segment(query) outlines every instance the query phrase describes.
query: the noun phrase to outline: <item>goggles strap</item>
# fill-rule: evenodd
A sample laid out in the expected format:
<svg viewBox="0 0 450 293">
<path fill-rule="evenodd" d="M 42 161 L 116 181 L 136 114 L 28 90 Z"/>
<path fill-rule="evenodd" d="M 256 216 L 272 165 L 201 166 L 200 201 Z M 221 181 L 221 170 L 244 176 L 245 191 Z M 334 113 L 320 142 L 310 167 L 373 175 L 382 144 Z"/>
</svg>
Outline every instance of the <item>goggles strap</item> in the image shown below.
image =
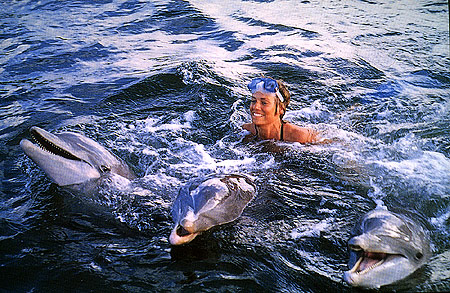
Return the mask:
<svg viewBox="0 0 450 293">
<path fill-rule="evenodd" d="M 265 92 L 268 93 L 272 93 L 268 91 L 264 88 L 264 81 L 261 81 L 256 85 L 254 90 L 252 90 L 253 93 L 257 91 Z M 275 90 L 275 93 L 278 98 L 281 102 L 284 102 L 284 99 L 281 93 L 280 92 L 278 86 Z"/>
<path fill-rule="evenodd" d="M 276 95 L 283 104 L 284 100 L 284 99 L 278 88 L 276 90 Z"/>
</svg>

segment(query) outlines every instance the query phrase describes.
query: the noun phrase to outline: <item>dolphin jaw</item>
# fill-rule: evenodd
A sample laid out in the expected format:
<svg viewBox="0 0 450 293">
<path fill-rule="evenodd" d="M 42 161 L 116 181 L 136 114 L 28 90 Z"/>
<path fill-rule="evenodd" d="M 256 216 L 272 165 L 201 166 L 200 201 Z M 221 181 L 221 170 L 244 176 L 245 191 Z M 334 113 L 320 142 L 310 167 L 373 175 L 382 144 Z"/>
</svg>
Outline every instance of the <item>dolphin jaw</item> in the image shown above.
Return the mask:
<svg viewBox="0 0 450 293">
<path fill-rule="evenodd" d="M 351 269 L 344 273 L 344 280 L 349 284 L 353 286 L 359 286 L 369 288 L 378 288 L 392 282 L 392 277 L 395 277 L 396 273 L 393 273 L 393 276 L 388 276 L 389 273 L 385 274 L 383 272 L 388 266 L 394 271 L 398 268 L 400 269 L 405 265 L 404 261 L 407 261 L 407 257 L 401 254 L 392 254 L 384 252 L 374 252 L 361 249 L 351 249 L 352 253 L 357 253 L 359 257 L 358 259 Z M 368 276 L 372 274 L 378 275 L 378 278 Z M 377 278 L 377 282 L 373 281 Z M 400 274 L 396 276 L 400 277 Z M 389 281 L 385 280 L 389 279 Z"/>
<path fill-rule="evenodd" d="M 35 144 L 24 138 L 19 144 L 27 156 L 39 166 L 47 175 L 53 181 L 60 186 L 77 185 L 100 177 L 101 175 L 99 171 L 88 162 L 74 155 L 69 151 L 61 146 L 66 144 L 56 136 L 37 127 L 32 127 L 30 132 L 36 143 Z"/>
<path fill-rule="evenodd" d="M 187 231 L 184 227 L 180 225 L 176 225 L 172 231 L 169 237 L 169 241 L 171 245 L 180 245 L 185 244 L 191 242 L 194 238 L 200 234 L 199 232 L 193 233 Z"/>
<path fill-rule="evenodd" d="M 353 267 L 349 272 L 354 273 L 360 275 L 360 274 L 364 274 L 377 267 L 383 264 L 390 255 L 385 253 L 367 252 L 363 252 Z"/>
<path fill-rule="evenodd" d="M 33 127 L 30 129 L 31 136 L 33 139 L 42 150 L 54 155 L 56 155 L 70 160 L 81 161 L 87 162 L 83 160 L 61 146 L 59 146 L 44 136 L 44 133 L 39 129 L 41 128 Z"/>
</svg>

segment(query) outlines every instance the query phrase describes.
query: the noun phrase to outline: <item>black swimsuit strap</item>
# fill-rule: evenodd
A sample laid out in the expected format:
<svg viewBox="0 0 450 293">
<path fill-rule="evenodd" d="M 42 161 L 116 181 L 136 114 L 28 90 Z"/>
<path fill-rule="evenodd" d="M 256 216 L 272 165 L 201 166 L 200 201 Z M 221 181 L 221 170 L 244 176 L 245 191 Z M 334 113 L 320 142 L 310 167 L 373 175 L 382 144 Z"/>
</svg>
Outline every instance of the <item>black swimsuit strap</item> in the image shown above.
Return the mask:
<svg viewBox="0 0 450 293">
<path fill-rule="evenodd" d="M 283 132 L 284 125 L 286 122 L 282 120 L 281 122 L 280 137 L 280 141 L 284 141 L 284 130 Z M 255 135 L 255 136 L 258 140 L 259 136 L 258 130 L 256 126 L 256 125 L 254 125 L 256 134 Z"/>
</svg>

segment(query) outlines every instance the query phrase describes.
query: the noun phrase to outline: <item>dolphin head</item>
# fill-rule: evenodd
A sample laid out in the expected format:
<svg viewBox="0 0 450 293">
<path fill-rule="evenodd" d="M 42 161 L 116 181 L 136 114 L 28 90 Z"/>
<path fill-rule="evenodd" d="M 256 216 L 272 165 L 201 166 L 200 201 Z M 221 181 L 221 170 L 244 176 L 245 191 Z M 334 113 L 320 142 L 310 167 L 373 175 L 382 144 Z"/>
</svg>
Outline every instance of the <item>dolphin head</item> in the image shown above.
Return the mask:
<svg viewBox="0 0 450 293">
<path fill-rule="evenodd" d="M 422 227 L 411 220 L 407 218 L 382 209 L 376 209 L 366 214 L 355 227 L 352 232 L 353 237 L 349 240 L 348 244 L 350 253 L 349 266 L 349 270 L 344 273 L 344 279 L 349 285 L 368 288 L 376 288 L 393 283 L 402 279 L 413 273 L 427 261 L 431 255 L 429 239 Z"/>
<path fill-rule="evenodd" d="M 169 241 L 172 245 L 178 245 L 187 243 L 193 240 L 199 234 L 215 226 L 231 222 L 240 216 L 244 208 L 253 197 L 256 191 L 255 187 L 248 177 L 237 175 L 223 175 L 225 176 L 211 178 L 198 184 L 193 184 L 182 188 L 172 208 L 172 216 L 175 222 L 174 228 L 170 234 Z"/>
<path fill-rule="evenodd" d="M 104 174 L 110 172 L 120 175 L 132 180 L 135 176 L 128 166 L 121 160 L 108 151 L 98 143 L 78 133 L 66 132 L 56 134 L 52 134 L 38 127 L 33 126 L 30 130 L 31 135 L 37 144 L 33 144 L 30 140 L 24 139 L 19 144 L 27 156 L 31 158 L 47 175 L 53 181 L 60 186 L 64 186 L 80 184 L 99 178 Z"/>
</svg>

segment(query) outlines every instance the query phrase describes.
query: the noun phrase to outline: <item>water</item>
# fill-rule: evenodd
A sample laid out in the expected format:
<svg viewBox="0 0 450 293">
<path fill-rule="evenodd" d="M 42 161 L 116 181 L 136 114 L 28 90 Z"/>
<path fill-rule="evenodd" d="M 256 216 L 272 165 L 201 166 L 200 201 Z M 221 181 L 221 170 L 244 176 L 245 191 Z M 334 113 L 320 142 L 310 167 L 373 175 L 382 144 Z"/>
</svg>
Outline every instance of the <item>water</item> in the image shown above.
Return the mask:
<svg viewBox="0 0 450 293">
<path fill-rule="evenodd" d="M 379 205 L 413 214 L 429 229 L 433 244 L 433 259 L 413 278 L 388 289 L 411 291 L 448 291 L 450 287 L 450 77 L 448 3 L 441 1 L 202 1 L 103 1 L 1 1 L 0 24 L 0 141 L 1 166 L 0 243 L 0 289 L 7 291 L 144 291 L 247 291 L 351 291 L 341 278 L 347 262 L 346 244 L 351 226 L 359 216 Z M 57 187 L 23 154 L 18 144 L 34 124 L 51 131 L 78 131 L 98 141 L 126 161 L 140 177 L 134 183 L 115 179 L 101 187 L 98 194 L 80 194 Z M 193 179 L 213 173 L 239 173 L 255 176 L 259 192 L 237 221 L 205 234 L 186 247 L 171 248 L 167 241 L 171 229 L 170 206 L 180 187 Z M 305 145 L 264 142 L 244 145 L 240 125 L 249 120 L 247 82 L 260 73 L 285 80 L 293 95 L 286 119 L 299 125 L 313 127 L 335 142 L 325 145 Z"/>
</svg>

